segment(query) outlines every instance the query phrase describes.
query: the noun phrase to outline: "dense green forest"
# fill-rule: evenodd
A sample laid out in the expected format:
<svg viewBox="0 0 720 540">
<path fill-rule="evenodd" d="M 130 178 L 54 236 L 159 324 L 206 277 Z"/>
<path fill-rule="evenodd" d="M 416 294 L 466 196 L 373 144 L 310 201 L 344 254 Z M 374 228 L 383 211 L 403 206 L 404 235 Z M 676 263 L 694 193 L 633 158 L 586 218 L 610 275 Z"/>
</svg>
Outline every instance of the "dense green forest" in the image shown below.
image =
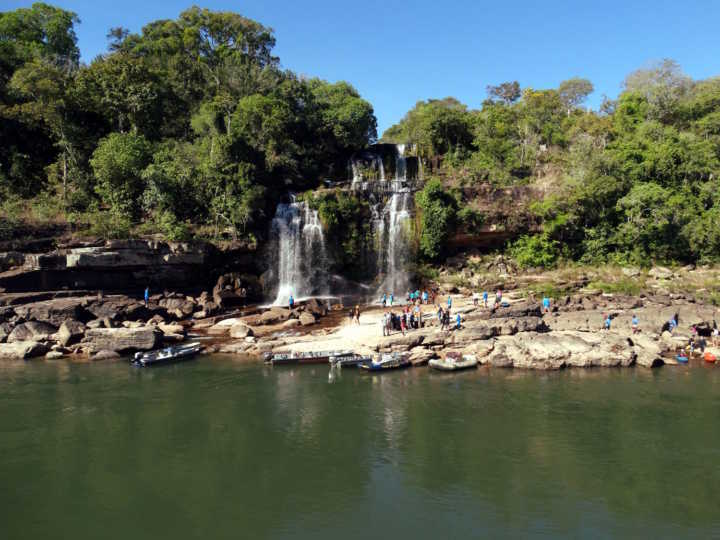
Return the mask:
<svg viewBox="0 0 720 540">
<path fill-rule="evenodd" d="M 279 59 L 271 54 L 276 41 L 271 29 L 234 13 L 216 12 L 194 7 L 182 12 L 177 20 L 152 21 L 137 35 L 120 28 L 110 29 L 108 52 L 86 65 L 81 64 L 74 27 L 80 22 L 76 14 L 38 2 L 30 8 L 0 13 L 0 196 L 6 234 L 12 223 L 30 215 L 37 219 L 63 218 L 80 227 L 87 225 L 100 234 L 124 235 L 140 222 L 148 231 L 161 231 L 172 239 L 189 236 L 188 223 L 204 225 L 208 234 L 229 229 L 239 236 L 260 227 L 284 190 L 313 187 L 321 177 L 344 175 L 348 156 L 376 139 L 376 121 L 371 105 L 349 84 L 302 78 L 280 67 Z"/>
<path fill-rule="evenodd" d="M 86 65 L 81 62 L 74 28 L 80 23 L 76 14 L 38 2 L 30 8 L 0 13 L 0 237 L 7 237 L 24 222 L 53 223 L 110 237 L 160 231 L 171 240 L 228 233 L 239 238 L 263 234 L 278 198 L 287 190 L 303 191 L 319 187 L 323 178 L 344 179 L 349 156 L 377 140 L 374 108 L 349 84 L 303 78 L 280 67 L 273 30 L 237 14 L 190 7 L 175 20 L 152 21 L 137 35 L 117 27 L 108 31 L 108 51 Z M 485 220 L 471 192 L 481 186 L 533 186 L 542 194 L 530 208 L 540 228 L 519 230 L 507 249 L 524 266 L 550 266 L 562 260 L 648 264 L 654 261 L 716 261 L 720 255 L 720 78 L 694 82 L 670 59 L 628 74 L 617 100 L 606 99 L 597 112 L 582 107 L 594 86 L 586 79 L 572 78 L 551 89 L 522 88 L 516 81 L 490 86 L 480 109 L 471 109 L 452 97 L 420 102 L 382 136 L 381 142 L 409 143 L 422 161 L 426 186 L 417 194 L 419 254 L 428 261 L 443 258 L 448 238 L 460 229 L 473 233 Z M 325 194 L 317 201 L 323 218 L 351 262 L 367 211 L 357 197 Z"/>
<path fill-rule="evenodd" d="M 542 224 L 541 234 L 523 235 L 509 246 L 510 252 L 524 266 L 549 266 L 560 260 L 649 264 L 654 261 L 716 261 L 720 256 L 720 78 L 693 81 L 670 59 L 628 75 L 617 100 L 605 99 L 599 111 L 585 110 L 582 105 L 594 87 L 589 80 L 574 78 L 561 83 L 557 89 L 521 89 L 516 81 L 488 87 L 488 97 L 479 110 L 471 110 L 453 98 L 419 102 L 401 121 L 384 132 L 382 141 L 414 143 L 420 156 L 434 165 L 434 174 L 444 181 L 429 182 L 418 201 L 421 208 L 432 209 L 431 215 L 424 216 L 420 250 L 429 258 L 437 257 L 463 211 L 466 216 L 474 201 L 458 201 L 457 189 L 489 183 L 498 186 L 534 185 L 545 193 L 531 208 Z"/>
</svg>

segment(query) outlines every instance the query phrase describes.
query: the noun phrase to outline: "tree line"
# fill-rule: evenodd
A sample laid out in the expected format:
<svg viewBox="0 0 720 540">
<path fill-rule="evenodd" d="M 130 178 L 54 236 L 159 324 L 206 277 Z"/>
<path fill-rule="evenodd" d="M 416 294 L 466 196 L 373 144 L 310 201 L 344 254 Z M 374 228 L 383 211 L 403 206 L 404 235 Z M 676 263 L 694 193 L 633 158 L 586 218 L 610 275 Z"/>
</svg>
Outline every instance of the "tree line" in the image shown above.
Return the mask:
<svg viewBox="0 0 720 540">
<path fill-rule="evenodd" d="M 174 20 L 152 21 L 136 35 L 122 28 L 110 28 L 108 52 L 83 65 L 74 28 L 81 22 L 75 13 L 37 2 L 32 7 L 0 13 L 0 197 L 6 230 L 18 209 L 33 210 L 37 216 L 63 216 L 73 222 L 88 224 L 110 235 L 121 235 L 140 222 L 176 238 L 188 236 L 187 223 L 204 224 L 210 230 L 229 230 L 237 237 L 261 228 L 279 195 L 287 189 L 304 189 L 316 185 L 321 177 L 344 175 L 348 155 L 376 140 L 376 119 L 371 105 L 349 84 L 302 77 L 282 68 L 273 51 L 275 39 L 272 29 L 238 14 L 191 7 Z"/>
<path fill-rule="evenodd" d="M 456 188 L 490 183 L 499 186 L 532 184 L 543 189 L 546 195 L 532 206 L 532 213 L 543 222 L 540 234 L 523 234 L 507 247 L 524 266 L 550 266 L 561 260 L 649 264 L 654 261 L 712 262 L 720 259 L 720 78 L 692 81 L 673 60 L 665 60 L 627 75 L 617 100 L 605 99 L 597 112 L 582 107 L 594 87 L 589 80 L 573 78 L 552 89 L 521 88 L 516 81 L 488 87 L 488 97 L 476 111 L 453 98 L 422 101 L 383 134 L 382 141 L 413 143 L 437 178 L 420 197 L 421 206 L 432 210 L 424 217 L 421 251 L 430 259 L 442 255 L 442 245 L 451 233 L 457 197 L 450 197 Z M 468 200 L 461 204 L 471 208 L 476 201 Z"/>
</svg>

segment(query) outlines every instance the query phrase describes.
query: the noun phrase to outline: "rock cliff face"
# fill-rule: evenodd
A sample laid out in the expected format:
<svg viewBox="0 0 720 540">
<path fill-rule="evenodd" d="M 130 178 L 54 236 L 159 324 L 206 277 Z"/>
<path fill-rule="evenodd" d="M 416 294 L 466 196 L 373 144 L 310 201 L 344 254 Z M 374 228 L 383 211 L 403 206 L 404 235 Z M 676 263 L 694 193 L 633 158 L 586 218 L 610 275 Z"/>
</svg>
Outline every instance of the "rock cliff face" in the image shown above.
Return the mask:
<svg viewBox="0 0 720 540">
<path fill-rule="evenodd" d="M 112 240 L 97 245 L 61 247 L 51 252 L 39 253 L 11 252 L 0 254 L 0 291 L 17 292 L 68 289 L 118 291 L 136 290 L 148 285 L 155 289 L 197 289 L 209 287 L 224 269 L 228 268 L 248 274 L 258 275 L 261 270 L 257 259 L 249 248 L 222 251 L 207 243 L 170 243 L 151 240 Z M 256 292 L 251 287 L 249 294 Z"/>
</svg>

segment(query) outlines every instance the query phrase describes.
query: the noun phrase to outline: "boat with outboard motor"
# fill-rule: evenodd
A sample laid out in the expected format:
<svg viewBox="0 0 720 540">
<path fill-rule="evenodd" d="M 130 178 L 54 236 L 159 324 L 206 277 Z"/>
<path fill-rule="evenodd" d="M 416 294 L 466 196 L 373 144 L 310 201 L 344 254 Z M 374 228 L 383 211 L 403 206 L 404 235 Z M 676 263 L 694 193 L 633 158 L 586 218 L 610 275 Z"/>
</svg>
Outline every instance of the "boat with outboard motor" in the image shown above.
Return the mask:
<svg viewBox="0 0 720 540">
<path fill-rule="evenodd" d="M 155 351 L 142 353 L 143 352 L 137 352 L 130 363 L 140 367 L 147 367 L 168 364 L 186 360 L 196 355 L 202 348 L 202 344 L 197 342 L 194 342 L 186 344 L 169 347 Z"/>
<path fill-rule="evenodd" d="M 367 363 L 372 361 L 372 357 L 364 355 L 356 354 L 345 356 L 333 356 L 329 358 L 329 362 L 332 367 L 345 367 L 358 366 L 362 364 Z"/>
<path fill-rule="evenodd" d="M 475 355 L 463 355 L 459 353 L 452 354 L 454 353 L 449 352 L 444 359 L 433 359 L 428 362 L 429 367 L 441 371 L 456 371 L 478 367 L 478 361 Z"/>
<path fill-rule="evenodd" d="M 342 350 L 338 351 L 325 351 L 303 352 L 275 353 L 266 353 L 264 356 L 265 363 L 273 365 L 315 364 L 325 364 L 329 362 L 334 358 L 339 359 L 350 357 L 356 354 L 351 350 Z"/>
<path fill-rule="evenodd" d="M 406 352 L 404 353 L 399 353 L 395 353 L 381 354 L 375 359 L 358 365 L 358 367 L 369 372 L 373 372 L 410 367 L 412 364 L 410 360 L 410 354 Z"/>
</svg>

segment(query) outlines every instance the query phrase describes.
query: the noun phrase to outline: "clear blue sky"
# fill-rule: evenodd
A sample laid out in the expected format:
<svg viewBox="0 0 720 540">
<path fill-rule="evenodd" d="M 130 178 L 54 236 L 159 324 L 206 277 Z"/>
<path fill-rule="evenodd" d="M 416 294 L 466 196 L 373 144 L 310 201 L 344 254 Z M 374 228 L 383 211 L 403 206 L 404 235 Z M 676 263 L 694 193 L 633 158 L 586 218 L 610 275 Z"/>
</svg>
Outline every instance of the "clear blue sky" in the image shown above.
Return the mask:
<svg viewBox="0 0 720 540">
<path fill-rule="evenodd" d="M 380 133 L 401 118 L 418 100 L 454 96 L 472 107 L 478 107 L 485 97 L 485 85 L 517 79 L 523 87 L 554 88 L 563 80 L 575 76 L 587 77 L 597 88 L 588 105 L 595 107 L 601 102 L 602 93 L 615 98 L 625 75 L 649 62 L 667 57 L 675 59 L 693 79 L 720 75 L 720 1 L 674 0 L 594 0 L 436 1 L 247 0 L 197 0 L 199 6 L 237 12 L 274 28 L 277 40 L 276 52 L 285 68 L 332 81 L 348 80 L 374 105 Z M 105 36 L 110 26 L 122 26 L 138 32 L 145 23 L 160 18 L 174 18 L 193 3 L 164 0 L 62 0 L 47 2 L 77 12 L 83 22 L 77 30 L 83 60 L 88 61 L 107 49 Z M 32 3 L 3 0 L 1 10 L 27 6 Z"/>
</svg>

